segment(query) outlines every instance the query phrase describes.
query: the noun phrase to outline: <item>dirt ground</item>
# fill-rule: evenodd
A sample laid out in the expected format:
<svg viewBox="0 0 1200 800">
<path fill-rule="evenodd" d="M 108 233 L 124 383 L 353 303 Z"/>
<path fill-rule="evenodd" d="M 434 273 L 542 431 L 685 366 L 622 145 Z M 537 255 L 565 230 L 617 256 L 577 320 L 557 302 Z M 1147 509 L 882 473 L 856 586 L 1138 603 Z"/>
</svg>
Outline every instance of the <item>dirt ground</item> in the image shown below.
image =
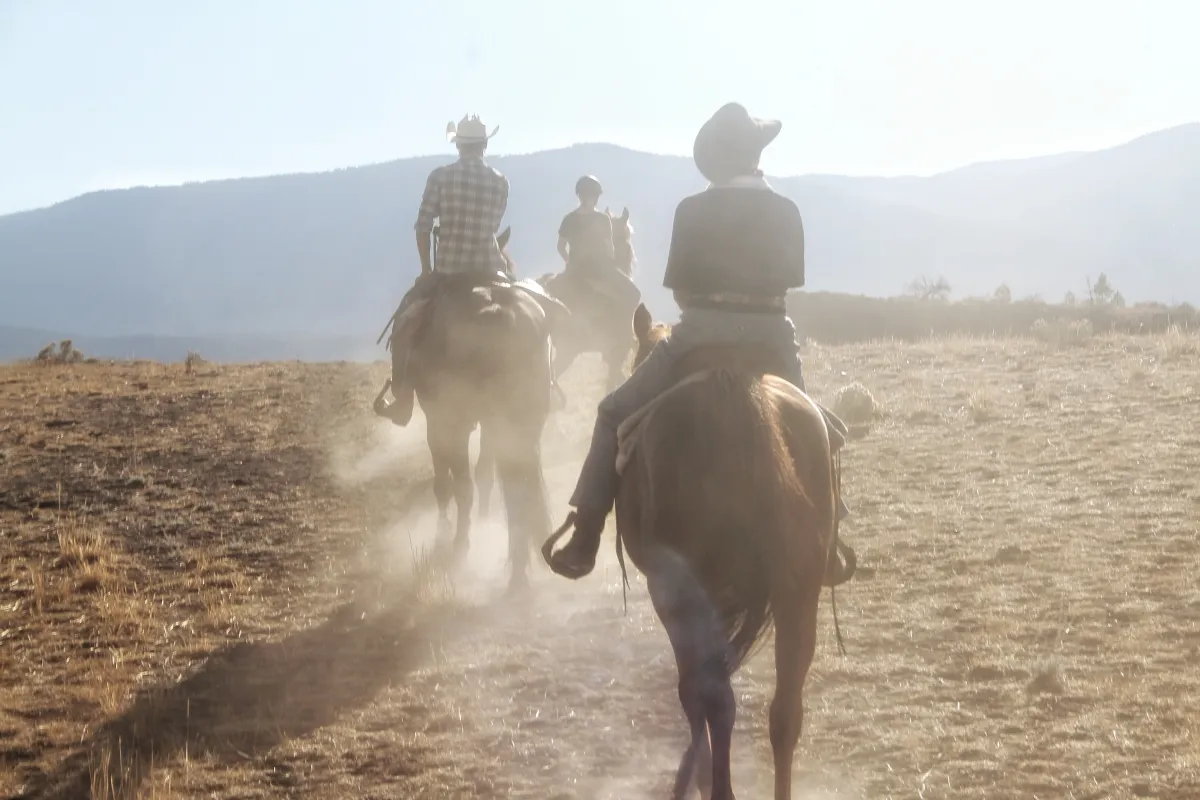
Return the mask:
<svg viewBox="0 0 1200 800">
<path fill-rule="evenodd" d="M 626 615 L 609 537 L 603 568 L 577 584 L 556 578 L 538 563 L 534 595 L 527 604 L 503 602 L 505 533 L 498 521 L 478 523 L 468 569 L 451 583 L 428 570 L 421 554 L 431 535 L 432 499 L 421 422 L 403 431 L 371 418 L 369 406 L 384 366 L 279 364 L 237 366 L 202 364 L 0 366 L 0 797 L 645 798 L 665 796 L 686 738 L 669 647 L 636 577 Z M 1200 339 L 1174 331 L 1162 336 L 949 341 L 808 348 L 809 390 L 831 405 L 839 389 L 859 381 L 877 401 L 869 432 L 845 451 L 845 488 L 855 515 L 842 531 L 858 552 L 859 574 L 836 595 L 849 655 L 836 654 L 826 591 L 795 781 L 801 798 L 1200 798 L 1200 592 L 1195 577 L 1200 545 Z M 770 644 L 737 677 L 734 785 L 742 797 L 768 797 L 772 773 L 765 715 L 774 683 Z M 600 391 L 598 364 L 584 360 L 564 380 L 572 403 L 547 440 L 547 475 L 560 519 Z"/>
</svg>

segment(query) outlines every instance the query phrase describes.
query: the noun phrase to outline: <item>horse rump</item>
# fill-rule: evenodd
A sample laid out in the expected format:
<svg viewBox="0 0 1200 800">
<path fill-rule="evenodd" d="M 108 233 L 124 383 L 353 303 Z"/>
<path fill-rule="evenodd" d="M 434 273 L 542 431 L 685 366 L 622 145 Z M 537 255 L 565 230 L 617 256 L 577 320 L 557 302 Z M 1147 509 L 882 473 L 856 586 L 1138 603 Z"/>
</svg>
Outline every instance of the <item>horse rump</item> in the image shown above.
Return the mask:
<svg viewBox="0 0 1200 800">
<path fill-rule="evenodd" d="M 720 368 L 701 381 L 678 387 L 655 409 L 640 444 L 641 461 L 649 479 L 648 491 L 638 493 L 646 504 L 640 517 L 644 535 L 683 556 L 719 618 L 727 643 L 728 668 L 732 675 L 748 658 L 772 621 L 772 604 L 795 596 L 796 581 L 810 578 L 819 584 L 824 562 L 818 518 L 824 515 L 806 492 L 780 411 L 781 398 L 764 383 L 776 379 Z M 803 464 L 820 461 L 804 457 Z"/>
</svg>

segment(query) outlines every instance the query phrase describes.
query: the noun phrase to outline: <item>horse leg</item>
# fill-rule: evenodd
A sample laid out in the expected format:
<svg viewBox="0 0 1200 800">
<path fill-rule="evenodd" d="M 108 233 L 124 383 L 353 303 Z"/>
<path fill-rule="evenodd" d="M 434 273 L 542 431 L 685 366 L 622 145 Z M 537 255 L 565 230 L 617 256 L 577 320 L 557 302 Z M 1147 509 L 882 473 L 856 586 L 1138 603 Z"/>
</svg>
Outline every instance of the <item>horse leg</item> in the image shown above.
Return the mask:
<svg viewBox="0 0 1200 800">
<path fill-rule="evenodd" d="M 776 691 L 769 711 L 769 728 L 774 760 L 775 787 L 774 800 L 790 800 L 794 752 L 800 738 L 803 719 L 802 689 L 815 652 L 819 595 L 797 599 L 795 603 L 781 604 L 774 609 L 776 633 L 775 651 L 776 663 Z"/>
<path fill-rule="evenodd" d="M 490 515 L 490 501 L 495 479 L 495 459 L 490 446 L 490 442 L 483 423 L 481 421 L 480 426 L 479 450 L 475 470 L 475 481 L 477 489 L 479 513 L 485 517 Z"/>
<path fill-rule="evenodd" d="M 691 728 L 692 738 L 677 771 L 672 797 L 678 799 L 685 797 L 693 781 L 704 797 L 714 800 L 732 800 L 730 749 L 736 704 L 730 680 L 726 639 L 716 610 L 686 561 L 679 554 L 665 548 L 658 548 L 648 557 L 644 570 L 652 603 L 668 634 L 677 662 L 680 701 Z"/>
<path fill-rule="evenodd" d="M 619 351 L 615 350 L 611 351 L 605 356 L 605 360 L 608 371 L 607 384 L 607 391 L 611 392 L 620 386 L 625 381 L 624 365 L 628 355 L 628 349 Z"/>
<path fill-rule="evenodd" d="M 528 586 L 528 570 L 533 543 L 542 541 L 550 535 L 550 521 L 545 482 L 542 470 L 539 440 L 542 424 L 525 424 L 508 423 L 496 443 L 497 470 L 505 507 L 509 537 L 510 591 L 521 592 Z"/>
<path fill-rule="evenodd" d="M 427 415 L 427 441 L 431 455 L 433 471 L 433 489 L 438 508 L 438 539 L 441 540 L 450 534 L 449 504 L 453 495 L 453 491 L 446 424 L 440 415 Z"/>
<path fill-rule="evenodd" d="M 564 346 L 556 343 L 554 349 L 553 370 L 557 379 L 561 379 L 566 370 L 571 366 L 579 354 L 579 349 L 572 344 Z"/>
<path fill-rule="evenodd" d="M 471 429 L 468 423 L 464 423 L 456 430 L 453 441 L 449 443 L 447 458 L 453 482 L 453 493 L 456 510 L 456 526 L 453 547 L 455 557 L 462 557 L 468 551 L 472 509 L 475 491 L 470 462 L 469 447 Z"/>
</svg>

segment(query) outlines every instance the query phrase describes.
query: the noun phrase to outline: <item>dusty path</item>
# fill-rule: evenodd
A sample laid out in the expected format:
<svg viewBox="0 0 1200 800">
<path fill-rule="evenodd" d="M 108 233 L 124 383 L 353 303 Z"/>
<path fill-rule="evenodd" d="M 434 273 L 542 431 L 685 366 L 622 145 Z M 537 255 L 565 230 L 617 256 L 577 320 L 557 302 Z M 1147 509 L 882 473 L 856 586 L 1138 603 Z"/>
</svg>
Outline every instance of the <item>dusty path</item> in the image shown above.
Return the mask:
<svg viewBox="0 0 1200 800">
<path fill-rule="evenodd" d="M 182 376 L 163 367 L 110 368 L 94 377 L 2 372 L 5 488 L 0 513 L 0 792 L 67 797 L 99 750 L 86 746 L 122 736 L 143 758 L 122 785 L 152 796 L 645 798 L 663 796 L 685 739 L 669 649 L 637 579 L 625 616 L 614 565 L 576 584 L 541 575 L 531 606 L 498 605 L 503 539 L 480 527 L 468 572 L 457 579 L 453 598 L 439 581 L 409 586 L 410 555 L 431 527 L 418 432 L 383 431 L 361 416 L 374 382 L 361 368 L 277 365 Z M 1200 509 L 1200 350 L 1194 337 L 1098 339 L 1074 348 L 1021 340 L 816 349 L 807 360 L 811 386 L 822 399 L 856 378 L 875 392 L 883 412 L 846 456 L 846 480 L 856 518 L 845 532 L 860 553 L 860 577 L 838 597 L 850 657 L 836 657 L 825 593 L 821 641 L 810 682 L 797 785 L 803 798 L 1200 797 L 1200 592 L 1195 587 Z M 764 717 L 773 682 L 769 646 L 739 677 L 734 783 L 743 797 L 763 797 L 771 775 Z M 560 452 L 547 476 L 560 504 L 574 477 L 575 464 Z M 586 437 L 586 407 L 564 425 L 577 444 Z M 63 481 L 68 511 L 55 508 L 56 482 Z M 579 395 L 595 391 L 589 375 L 573 384 Z"/>
</svg>

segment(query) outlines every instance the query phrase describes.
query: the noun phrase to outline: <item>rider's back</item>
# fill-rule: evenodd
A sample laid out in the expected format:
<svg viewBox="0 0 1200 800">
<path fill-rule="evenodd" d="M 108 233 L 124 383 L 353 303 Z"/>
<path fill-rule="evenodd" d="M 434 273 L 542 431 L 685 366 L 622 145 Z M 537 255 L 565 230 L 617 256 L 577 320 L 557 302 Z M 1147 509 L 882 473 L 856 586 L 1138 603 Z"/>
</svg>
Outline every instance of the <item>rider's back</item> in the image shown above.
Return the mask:
<svg viewBox="0 0 1200 800">
<path fill-rule="evenodd" d="M 422 214 L 430 214 L 435 208 L 439 229 L 435 266 L 438 272 L 446 273 L 504 271 L 507 265 L 496 239 L 496 234 L 506 209 L 509 187 L 507 178 L 480 158 L 464 157 L 453 163 L 439 167 L 431 173 L 426 191 L 426 200 L 422 206 Z"/>
<path fill-rule="evenodd" d="M 663 284 L 683 297 L 702 297 L 729 293 L 775 297 L 804 285 L 804 237 L 799 210 L 792 200 L 768 188 L 747 188 L 739 186 L 717 186 L 684 199 L 677 207 L 671 244 Z"/>
<path fill-rule="evenodd" d="M 568 241 L 568 256 L 567 269 L 573 272 L 578 270 L 589 271 L 612 262 L 612 228 L 610 216 L 595 209 L 578 208 L 565 215 L 558 234 Z"/>
</svg>

